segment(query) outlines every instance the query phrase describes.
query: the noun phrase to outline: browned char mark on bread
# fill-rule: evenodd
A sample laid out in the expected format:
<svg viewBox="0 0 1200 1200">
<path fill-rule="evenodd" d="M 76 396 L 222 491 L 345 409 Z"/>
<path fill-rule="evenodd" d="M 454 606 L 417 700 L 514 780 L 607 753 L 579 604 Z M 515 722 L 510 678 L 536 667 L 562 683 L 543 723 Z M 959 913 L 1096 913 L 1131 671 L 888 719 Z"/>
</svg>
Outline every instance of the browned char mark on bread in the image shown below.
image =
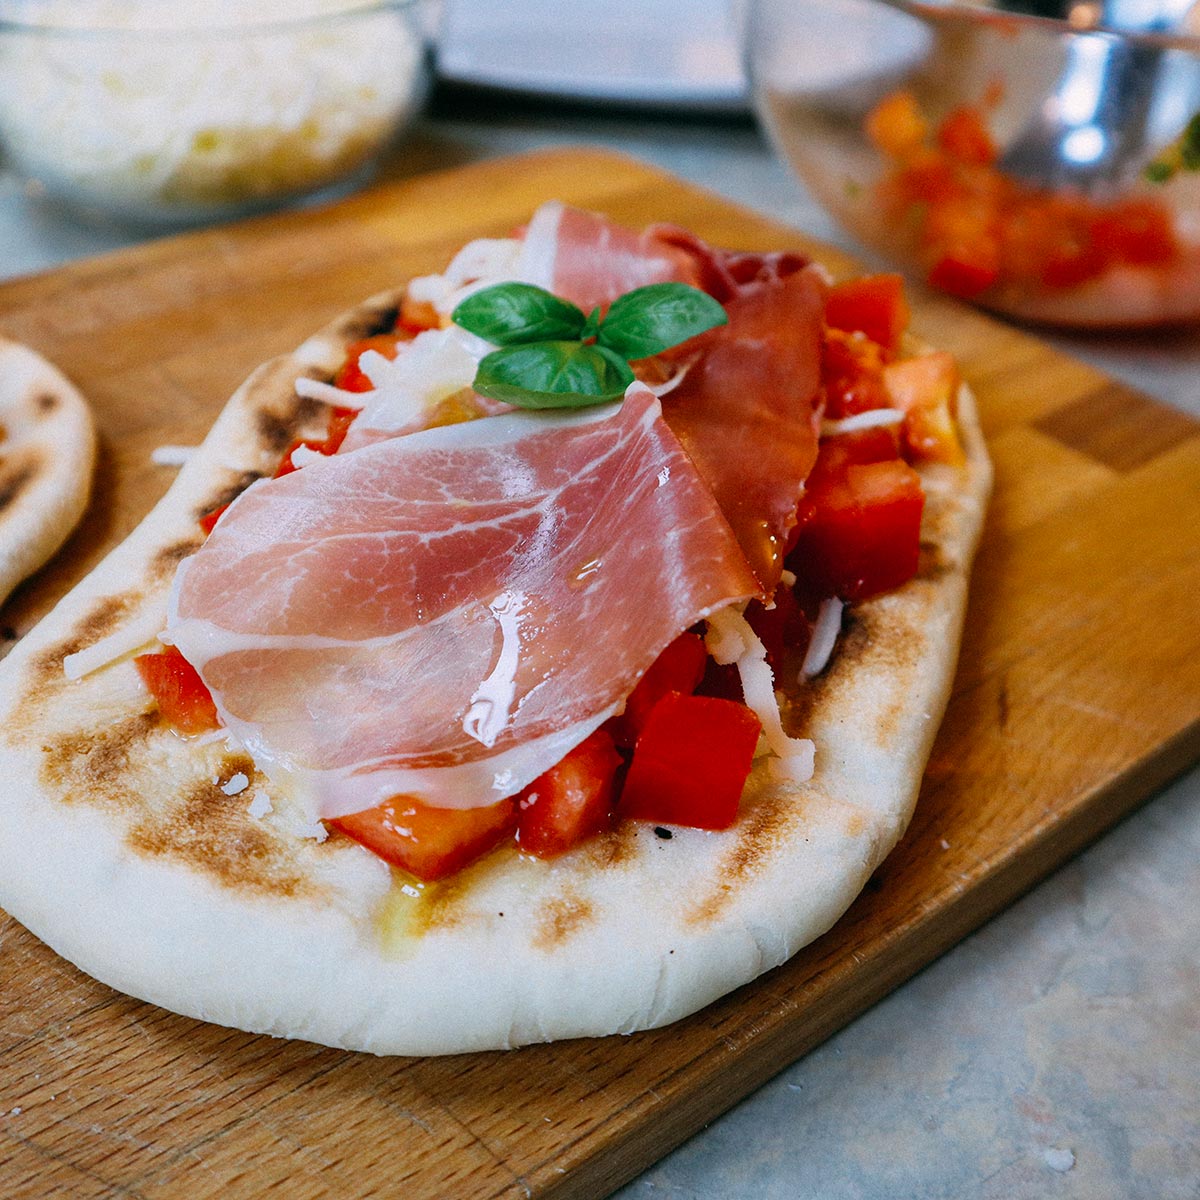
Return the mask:
<svg viewBox="0 0 1200 1200">
<path fill-rule="evenodd" d="M 33 447 L 27 447 L 23 450 L 6 457 L 0 457 L 0 515 L 16 502 L 31 483 L 35 481 L 42 467 L 42 459 L 40 453 Z"/>
<path fill-rule="evenodd" d="M 221 764 L 217 782 L 205 778 L 191 782 L 167 803 L 143 814 L 130 829 L 126 841 L 135 850 L 150 857 L 162 857 L 177 861 L 229 888 L 286 897 L 319 894 L 321 889 L 297 866 L 291 842 L 283 840 L 271 827 L 247 814 L 250 787 L 234 795 L 227 794 L 220 781 L 228 781 L 240 773 L 252 782 L 263 783 L 248 755 L 228 755 Z"/>
<path fill-rule="evenodd" d="M 399 305 L 391 297 L 382 299 L 377 303 L 368 303 L 360 306 L 335 323 L 331 330 L 332 334 L 348 343 L 391 331 L 395 326 L 399 318 Z"/>
</svg>

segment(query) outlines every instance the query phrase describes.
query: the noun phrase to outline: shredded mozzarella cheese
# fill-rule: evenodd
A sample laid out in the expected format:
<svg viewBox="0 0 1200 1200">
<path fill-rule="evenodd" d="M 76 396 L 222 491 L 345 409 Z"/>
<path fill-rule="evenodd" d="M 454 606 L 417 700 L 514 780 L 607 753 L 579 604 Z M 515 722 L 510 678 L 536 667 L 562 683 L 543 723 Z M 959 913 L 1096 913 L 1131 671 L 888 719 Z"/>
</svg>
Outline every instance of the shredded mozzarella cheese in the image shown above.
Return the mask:
<svg viewBox="0 0 1200 1200">
<path fill-rule="evenodd" d="M 146 609 L 133 620 L 109 635 L 75 653 L 65 656 L 63 660 L 63 672 L 69 680 L 76 681 L 118 660 L 145 648 L 157 638 L 165 623 L 165 614 L 160 610 L 152 607 Z"/>
<path fill-rule="evenodd" d="M 408 287 L 408 296 L 415 301 L 431 304 L 440 315 L 447 316 L 469 295 L 488 286 L 520 279 L 521 242 L 515 239 L 478 239 L 464 246 L 451 262 L 444 274 L 419 277 L 412 280 Z"/>
<path fill-rule="evenodd" d="M 193 446 L 169 445 L 156 446 L 151 452 L 150 457 L 153 464 L 174 467 L 182 467 L 191 459 L 197 448 Z"/>
<path fill-rule="evenodd" d="M 112 202 L 133 211 L 240 202 L 323 184 L 353 168 L 383 144 L 416 103 L 424 48 L 408 14 L 385 4 L 350 12 L 342 0 L 205 0 L 205 4 L 170 4 L 149 0 L 11 0 L 4 14 L 31 23 L 35 35 L 0 38 L 0 118 L 7 157 L 26 174 L 91 202 Z M 71 36 L 36 36 L 38 26 L 85 27 Z M 202 21 L 206 32 L 191 32 Z"/>
<path fill-rule="evenodd" d="M 841 620 L 845 602 L 836 597 L 823 600 L 820 606 L 810 642 L 801 669 L 801 679 L 806 680 L 814 677 L 824 670 L 828 663 L 841 628 Z"/>
<path fill-rule="evenodd" d="M 792 738 L 784 732 L 778 698 L 775 692 L 773 671 L 766 660 L 766 649 L 736 605 L 709 615 L 706 646 L 718 664 L 734 663 L 738 669 L 745 703 L 759 718 L 769 750 L 775 757 L 770 771 L 780 782 L 803 783 L 812 778 L 815 764 L 815 745 L 810 739 Z"/>
<path fill-rule="evenodd" d="M 902 424 L 906 415 L 901 409 L 883 408 L 868 411 L 837 420 L 821 420 L 821 437 L 829 437 L 849 433 L 864 429 Z"/>
</svg>

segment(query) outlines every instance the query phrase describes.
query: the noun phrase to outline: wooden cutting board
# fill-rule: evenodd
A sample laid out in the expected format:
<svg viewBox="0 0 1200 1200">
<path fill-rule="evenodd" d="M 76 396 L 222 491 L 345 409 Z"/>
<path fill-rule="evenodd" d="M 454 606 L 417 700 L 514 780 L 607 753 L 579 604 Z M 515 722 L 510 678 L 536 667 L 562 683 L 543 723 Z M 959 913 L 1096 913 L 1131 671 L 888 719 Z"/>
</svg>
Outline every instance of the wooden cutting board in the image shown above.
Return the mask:
<svg viewBox="0 0 1200 1200">
<path fill-rule="evenodd" d="M 595 1197 L 620 1184 L 845 1023 L 1023 891 L 1200 755 L 1200 426 L 1015 331 L 940 299 L 917 297 L 916 332 L 956 353 L 977 393 L 996 468 L 996 494 L 975 573 L 958 677 L 910 832 L 836 928 L 785 966 L 673 1028 L 631 1036 L 433 1060 L 380 1059 L 212 1028 L 126 998 L 82 976 L 0 912 L 0 1195 L 204 1200 L 209 1197 Z M 676 220 L 720 245 L 811 250 L 840 273 L 852 264 L 794 232 L 627 159 L 586 150 L 492 162 L 379 188 L 323 211 L 284 215 L 160 242 L 0 286 L 0 330 L 52 357 L 92 398 L 104 440 L 91 512 L 62 555 L 0 613 L 5 638 L 17 636 L 134 525 L 171 482 L 172 472 L 148 461 L 156 445 L 197 442 L 234 386 L 261 360 L 291 348 L 342 308 L 411 275 L 439 269 L 465 240 L 507 232 L 544 199 L 560 197 L 632 224 Z"/>
</svg>

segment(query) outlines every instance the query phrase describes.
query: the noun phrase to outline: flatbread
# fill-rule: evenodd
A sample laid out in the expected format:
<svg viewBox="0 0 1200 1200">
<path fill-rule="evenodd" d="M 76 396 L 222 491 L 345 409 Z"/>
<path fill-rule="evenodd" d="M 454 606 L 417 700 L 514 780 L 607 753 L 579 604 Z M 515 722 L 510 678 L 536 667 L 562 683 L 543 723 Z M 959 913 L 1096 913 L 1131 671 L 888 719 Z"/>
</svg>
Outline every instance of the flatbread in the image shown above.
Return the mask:
<svg viewBox="0 0 1200 1200">
<path fill-rule="evenodd" d="M 323 435 L 325 406 L 295 396 L 298 375 L 330 380 L 349 341 L 391 326 L 399 295 L 377 297 L 286 357 L 267 363 L 235 394 L 204 443 L 148 518 L 20 644 L 0 670 L 0 903 L 56 951 L 115 988 L 187 1015 L 245 1029 L 378 1053 L 434 1054 L 629 1031 L 673 1022 L 783 961 L 834 923 L 901 835 L 910 817 L 953 674 L 970 566 L 990 485 L 990 468 L 970 395 L 963 390 L 960 415 L 968 466 L 923 468 L 927 499 L 920 572 L 904 588 L 850 608 L 835 659 L 823 676 L 790 694 L 788 721 L 817 742 L 817 772 L 809 785 L 784 791 L 755 768 L 737 825 L 722 834 L 682 828 L 663 840 L 650 825 L 628 822 L 550 863 L 502 849 L 442 885 L 400 887 L 384 864 L 339 834 L 317 842 L 291 799 L 273 788 L 247 756 L 214 739 L 184 740 L 163 725 L 129 661 L 138 638 L 148 643 L 164 623 L 167 592 L 177 563 L 202 542 L 196 520 L 273 467 L 292 437 Z M 130 643 L 125 658 L 75 683 L 63 676 L 63 657 L 107 636 Z"/>
<path fill-rule="evenodd" d="M 95 455 L 95 434 L 89 408 L 76 388 L 55 368 L 30 349 L 0 337 L 0 604 L 18 584 L 44 564 L 60 547 L 83 514 L 90 491 Z"/>
</svg>

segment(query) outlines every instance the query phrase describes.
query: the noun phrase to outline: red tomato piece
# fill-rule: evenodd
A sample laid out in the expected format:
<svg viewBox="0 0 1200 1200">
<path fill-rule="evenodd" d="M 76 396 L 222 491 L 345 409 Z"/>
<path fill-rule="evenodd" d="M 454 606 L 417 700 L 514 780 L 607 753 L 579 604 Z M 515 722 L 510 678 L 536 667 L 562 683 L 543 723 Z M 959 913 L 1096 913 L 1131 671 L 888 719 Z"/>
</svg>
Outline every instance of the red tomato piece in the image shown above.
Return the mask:
<svg viewBox="0 0 1200 1200">
<path fill-rule="evenodd" d="M 909 323 L 910 311 L 905 298 L 903 280 L 899 274 L 877 274 L 843 282 L 830 289 L 826 304 L 825 319 L 828 325 L 847 332 L 860 331 L 891 353 L 895 353 L 899 348 L 902 336 Z"/>
<path fill-rule="evenodd" d="M 926 204 L 933 207 L 959 201 L 967 192 L 954 162 L 939 149 L 925 148 L 913 155 L 895 175 L 888 191 L 900 204 Z"/>
<path fill-rule="evenodd" d="M 427 882 L 444 878 L 458 871 L 491 849 L 512 833 L 516 824 L 516 802 L 510 798 L 491 806 L 466 809 L 449 809 L 430 806 L 410 796 L 401 795 L 371 809 L 326 822 L 389 863 Z"/>
<path fill-rule="evenodd" d="M 625 711 L 606 724 L 618 746 L 632 749 L 651 711 L 662 697 L 672 691 L 688 694 L 694 692 L 704 674 L 707 657 L 703 639 L 695 633 L 685 632 L 666 647 L 637 684 L 626 703 Z"/>
<path fill-rule="evenodd" d="M 922 145 L 928 134 L 927 125 L 914 96 L 910 91 L 902 90 L 885 96 L 871 111 L 866 118 L 866 132 L 872 143 L 884 154 L 897 158 L 904 158 Z"/>
<path fill-rule="evenodd" d="M 847 464 L 840 479 L 831 473 L 823 479 L 810 483 L 799 510 L 799 531 L 787 564 L 811 586 L 825 595 L 856 601 L 900 586 L 915 574 L 918 567 L 920 523 L 924 497 L 919 476 L 903 461 L 893 460 L 862 464 Z"/>
<path fill-rule="evenodd" d="M 848 466 L 895 460 L 899 454 L 899 443 L 894 427 L 877 427 L 840 435 L 821 442 L 817 461 L 806 482 L 806 493 L 843 481 Z"/>
<path fill-rule="evenodd" d="M 336 406 L 331 409 L 328 421 L 328 430 L 323 452 L 332 455 L 340 448 L 353 422 L 358 415 L 360 410 L 347 407 Z"/>
<path fill-rule="evenodd" d="M 334 379 L 334 385 L 344 390 L 358 393 L 371 390 L 373 386 L 368 378 L 359 370 L 359 358 L 366 350 L 374 350 L 393 360 L 397 356 L 400 343 L 409 339 L 410 335 L 404 332 L 396 333 L 375 335 L 355 342 L 348 347 L 346 361 Z"/>
<path fill-rule="evenodd" d="M 205 534 L 210 534 L 221 517 L 230 506 L 228 503 L 215 509 L 201 517 L 198 522 Z"/>
<path fill-rule="evenodd" d="M 1102 209 L 1092 225 L 1092 235 L 1095 242 L 1106 249 L 1112 257 L 1131 264 L 1150 265 L 1172 262 L 1177 256 L 1179 249 L 1169 210 L 1155 199 L 1124 201 Z"/>
<path fill-rule="evenodd" d="M 881 371 L 883 363 L 881 346 L 872 341 L 837 329 L 826 329 L 822 349 L 822 381 L 826 394 L 825 415 L 831 419 L 837 419 L 889 405 L 882 382 Z"/>
<path fill-rule="evenodd" d="M 523 849 L 540 858 L 552 858 L 570 850 L 588 837 L 610 827 L 616 775 L 622 761 L 609 734 L 602 729 L 596 731 L 549 770 L 539 777 L 518 796 L 518 823 L 517 840 Z"/>
<path fill-rule="evenodd" d="M 289 474 L 298 469 L 292 459 L 293 452 L 300 447 L 304 447 L 322 454 L 328 453 L 325 442 L 301 439 L 295 439 L 287 447 L 275 472 L 273 478 L 280 478 Z"/>
<path fill-rule="evenodd" d="M 928 281 L 931 285 L 961 299 L 973 299 L 995 284 L 1000 276 L 999 263 L 992 260 L 993 256 L 988 252 L 977 258 L 969 250 L 952 252 L 941 255 L 929 270 Z"/>
<path fill-rule="evenodd" d="M 135 656 L 134 664 L 143 682 L 157 703 L 161 715 L 176 731 L 186 734 L 199 734 L 218 728 L 219 723 L 215 706 L 210 693 L 194 668 L 174 646 L 162 652 Z"/>
<path fill-rule="evenodd" d="M 621 817 L 708 829 L 726 829 L 736 821 L 740 799 L 751 768 L 761 726 L 758 717 L 742 704 L 714 697 L 669 693 L 656 704 L 638 741 L 618 806 Z"/>
<path fill-rule="evenodd" d="M 894 404 L 906 413 L 904 432 L 906 444 L 914 457 L 960 465 L 965 458 L 954 421 L 959 378 L 957 364 L 951 354 L 940 351 L 887 365 L 883 373 L 884 383 Z"/>
<path fill-rule="evenodd" d="M 773 598 L 773 607 L 769 609 L 756 599 L 748 605 L 745 613 L 747 621 L 766 649 L 766 658 L 777 678 L 784 664 L 785 655 L 789 650 L 802 654 L 806 648 L 810 634 L 809 624 L 792 588 L 779 584 Z"/>
<path fill-rule="evenodd" d="M 936 137 L 940 147 L 961 162 L 979 165 L 990 165 L 997 157 L 997 147 L 979 111 L 971 106 L 961 106 L 947 115 L 938 128 Z"/>
</svg>

